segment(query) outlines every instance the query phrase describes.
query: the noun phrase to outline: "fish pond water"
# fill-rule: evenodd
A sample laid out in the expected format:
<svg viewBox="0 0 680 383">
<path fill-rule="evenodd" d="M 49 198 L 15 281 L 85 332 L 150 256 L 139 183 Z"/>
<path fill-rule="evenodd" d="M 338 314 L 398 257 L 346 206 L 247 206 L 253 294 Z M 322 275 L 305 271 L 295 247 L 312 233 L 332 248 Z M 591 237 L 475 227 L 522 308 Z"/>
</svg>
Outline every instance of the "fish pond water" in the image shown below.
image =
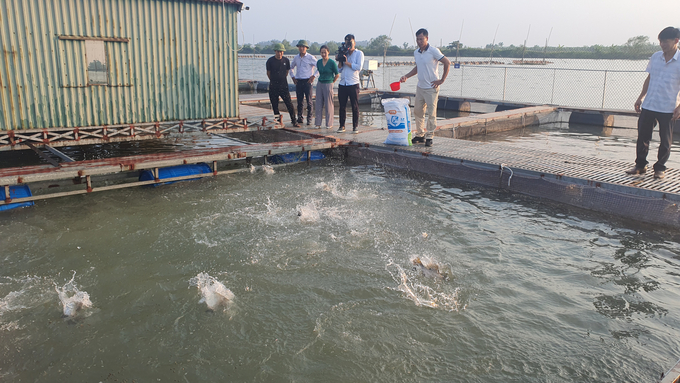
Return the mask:
<svg viewBox="0 0 680 383">
<path fill-rule="evenodd" d="M 36 202 L 36 206 L 0 214 L 0 382 L 206 382 L 211 381 L 388 382 L 402 381 L 459 382 L 652 382 L 673 365 L 680 355 L 680 237 L 663 229 L 637 225 L 496 190 L 422 178 L 376 166 L 348 165 L 334 159 L 314 164 L 278 167 L 153 188 L 128 189 Z"/>
</svg>

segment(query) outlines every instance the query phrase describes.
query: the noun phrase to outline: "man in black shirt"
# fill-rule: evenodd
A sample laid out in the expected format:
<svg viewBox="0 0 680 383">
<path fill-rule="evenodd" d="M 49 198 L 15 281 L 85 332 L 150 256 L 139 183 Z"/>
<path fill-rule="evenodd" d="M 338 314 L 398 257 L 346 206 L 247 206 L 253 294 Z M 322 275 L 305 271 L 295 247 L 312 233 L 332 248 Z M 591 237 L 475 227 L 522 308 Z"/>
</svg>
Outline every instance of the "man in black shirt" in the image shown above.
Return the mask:
<svg viewBox="0 0 680 383">
<path fill-rule="evenodd" d="M 280 43 L 274 45 L 275 55 L 267 60 L 266 65 L 267 75 L 270 81 L 269 90 L 269 95 L 272 108 L 278 122 L 283 123 L 279 112 L 279 96 L 282 99 L 290 115 L 291 120 L 294 127 L 300 127 L 295 117 L 295 112 L 289 92 L 287 79 L 290 68 L 290 61 L 284 55 L 285 47 Z"/>
</svg>

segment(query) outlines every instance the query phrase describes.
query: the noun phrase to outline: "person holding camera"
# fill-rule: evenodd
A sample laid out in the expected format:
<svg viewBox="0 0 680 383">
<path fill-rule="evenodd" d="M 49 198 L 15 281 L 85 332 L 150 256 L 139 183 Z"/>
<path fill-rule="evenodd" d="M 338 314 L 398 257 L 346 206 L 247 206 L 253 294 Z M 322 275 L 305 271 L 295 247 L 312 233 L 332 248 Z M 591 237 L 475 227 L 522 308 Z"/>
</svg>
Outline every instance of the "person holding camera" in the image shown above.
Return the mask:
<svg viewBox="0 0 680 383">
<path fill-rule="evenodd" d="M 290 73 L 296 87 L 296 91 L 298 112 L 298 118 L 297 122 L 301 124 L 303 120 L 304 99 L 306 98 L 307 114 L 307 125 L 311 125 L 312 111 L 313 110 L 311 98 L 312 94 L 312 85 L 315 78 L 315 74 L 317 61 L 315 57 L 306 51 L 309 47 L 306 40 L 300 40 L 297 45 L 299 54 L 295 56 L 291 64 Z"/>
<path fill-rule="evenodd" d="M 418 47 L 414 52 L 416 66 L 408 73 L 400 78 L 400 82 L 404 82 L 410 77 L 418 74 L 418 81 L 417 85 L 414 111 L 416 124 L 416 132 L 411 143 L 425 143 L 425 146 L 432 146 L 434 133 L 436 129 L 436 120 L 439 86 L 443 84 L 449 72 L 450 66 L 450 61 L 441 52 L 438 48 L 431 46 L 428 42 L 428 31 L 423 28 L 416 31 L 416 40 Z M 440 80 L 438 73 L 438 68 L 440 61 L 445 69 Z M 425 129 L 425 114 L 426 108 L 428 113 L 427 129 Z"/>
<path fill-rule="evenodd" d="M 345 36 L 344 42 L 338 52 L 337 59 L 341 77 L 338 88 L 339 106 L 339 121 L 340 125 L 337 133 L 345 132 L 346 108 L 348 97 L 351 104 L 352 111 L 353 133 L 358 133 L 359 115 L 359 106 L 358 102 L 360 86 L 360 80 L 359 73 L 362 69 L 364 58 L 363 52 L 357 49 L 354 35 L 350 34 Z"/>
</svg>

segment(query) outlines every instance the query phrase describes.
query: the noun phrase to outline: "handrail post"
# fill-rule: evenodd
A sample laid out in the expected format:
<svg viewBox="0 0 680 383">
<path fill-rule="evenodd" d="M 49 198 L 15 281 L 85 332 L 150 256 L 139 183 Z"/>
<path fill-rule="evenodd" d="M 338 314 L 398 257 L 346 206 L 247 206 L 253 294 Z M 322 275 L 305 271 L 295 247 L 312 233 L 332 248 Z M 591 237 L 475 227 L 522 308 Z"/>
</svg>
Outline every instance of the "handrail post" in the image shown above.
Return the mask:
<svg viewBox="0 0 680 383">
<path fill-rule="evenodd" d="M 602 102 L 601 108 L 604 109 L 605 99 L 606 92 L 607 74 L 607 72 L 609 71 L 605 70 L 604 77 L 603 91 Z"/>
<path fill-rule="evenodd" d="M 551 102 L 549 103 L 553 104 L 554 96 L 555 85 L 556 73 L 556 69 L 553 69 L 553 81 L 552 85 Z"/>
<path fill-rule="evenodd" d="M 504 70 L 504 77 L 503 92 L 503 96 L 502 100 L 505 101 L 506 93 L 507 74 L 507 67 L 505 67 Z"/>
</svg>

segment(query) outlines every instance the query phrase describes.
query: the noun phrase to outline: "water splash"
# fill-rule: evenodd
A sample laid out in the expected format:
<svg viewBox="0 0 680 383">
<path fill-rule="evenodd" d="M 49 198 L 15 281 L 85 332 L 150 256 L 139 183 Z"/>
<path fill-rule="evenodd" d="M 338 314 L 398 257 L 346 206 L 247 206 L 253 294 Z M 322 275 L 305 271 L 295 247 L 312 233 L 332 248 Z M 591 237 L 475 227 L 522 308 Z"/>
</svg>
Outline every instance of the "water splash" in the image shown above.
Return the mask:
<svg viewBox="0 0 680 383">
<path fill-rule="evenodd" d="M 296 209 L 300 221 L 305 222 L 318 222 L 320 217 L 319 209 L 317 207 L 317 200 L 313 200 L 303 205 L 298 205 Z"/>
<path fill-rule="evenodd" d="M 79 290 L 74 281 L 76 273 L 77 272 L 73 271 L 73 276 L 67 283 L 60 288 L 55 283 L 54 287 L 59 297 L 63 311 L 63 316 L 72 318 L 76 316 L 82 309 L 91 307 L 92 303 L 87 292 Z"/>
<path fill-rule="evenodd" d="M 274 174 L 275 172 L 274 168 L 270 165 L 263 165 L 262 168 L 265 173 L 265 174 L 270 175 Z"/>
<path fill-rule="evenodd" d="M 201 296 L 199 303 L 206 303 L 209 310 L 214 311 L 221 306 L 226 308 L 227 305 L 234 300 L 235 296 L 226 286 L 205 272 L 200 273 L 189 281 L 191 286 L 195 286 L 199 289 Z"/>
<path fill-rule="evenodd" d="M 467 308 L 459 300 L 460 288 L 457 287 L 451 291 L 446 286 L 448 285 L 440 283 L 437 287 L 431 287 L 417 281 L 416 276 L 411 276 L 399 265 L 394 263 L 390 260 L 386 268 L 393 278 L 398 284 L 397 290 L 403 292 L 405 296 L 414 302 L 417 306 L 421 306 L 458 312 Z"/>
<path fill-rule="evenodd" d="M 254 165 L 250 164 L 249 169 L 250 173 L 252 174 L 256 172 L 256 167 Z"/>
<path fill-rule="evenodd" d="M 362 200 L 370 200 L 378 197 L 372 189 L 361 186 L 349 185 L 345 185 L 341 179 L 335 179 L 327 182 L 318 182 L 315 184 L 315 188 L 327 193 L 329 193 L 334 197 L 345 200 L 353 201 Z"/>
</svg>

